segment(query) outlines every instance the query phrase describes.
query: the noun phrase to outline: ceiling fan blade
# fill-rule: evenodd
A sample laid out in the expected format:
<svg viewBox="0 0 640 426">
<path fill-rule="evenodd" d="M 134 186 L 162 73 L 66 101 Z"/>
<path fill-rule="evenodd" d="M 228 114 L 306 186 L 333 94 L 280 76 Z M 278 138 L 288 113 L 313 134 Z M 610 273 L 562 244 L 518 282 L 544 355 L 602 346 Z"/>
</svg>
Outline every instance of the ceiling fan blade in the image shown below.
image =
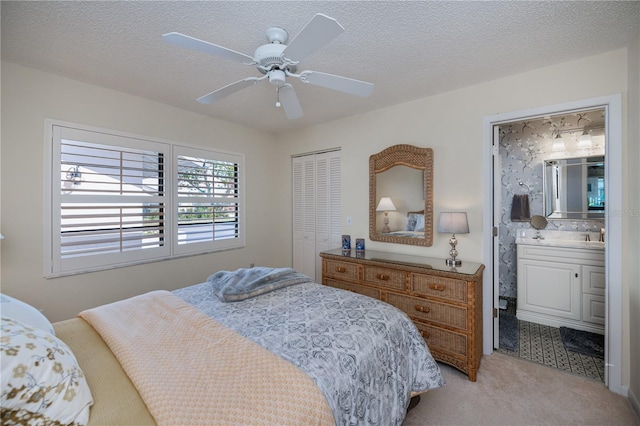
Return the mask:
<svg viewBox="0 0 640 426">
<path fill-rule="evenodd" d="M 248 87 L 253 85 L 257 82 L 263 78 L 249 77 L 242 80 L 237 81 L 201 97 L 197 99 L 198 102 L 204 104 L 211 104 L 216 102 L 223 98 L 241 90 Z"/>
<path fill-rule="evenodd" d="M 344 28 L 334 19 L 322 14 L 316 14 L 308 24 L 295 36 L 282 53 L 283 56 L 293 61 L 301 61 L 344 32 Z"/>
<path fill-rule="evenodd" d="M 369 96 L 374 91 L 374 84 L 349 78 L 315 71 L 304 71 L 300 73 L 299 77 L 302 82 L 327 88 L 363 97 Z"/>
<path fill-rule="evenodd" d="M 176 32 L 172 32 L 162 35 L 163 39 L 165 42 L 190 49 L 212 54 L 223 58 L 228 59 L 246 64 L 251 64 L 254 62 L 253 58 L 245 54 L 223 47 L 198 39 Z"/>
<path fill-rule="evenodd" d="M 286 115 L 288 119 L 295 119 L 299 118 L 303 116 L 303 112 L 300 104 L 296 94 L 293 88 L 290 84 L 286 84 L 279 88 L 279 99 L 284 109 Z"/>
</svg>

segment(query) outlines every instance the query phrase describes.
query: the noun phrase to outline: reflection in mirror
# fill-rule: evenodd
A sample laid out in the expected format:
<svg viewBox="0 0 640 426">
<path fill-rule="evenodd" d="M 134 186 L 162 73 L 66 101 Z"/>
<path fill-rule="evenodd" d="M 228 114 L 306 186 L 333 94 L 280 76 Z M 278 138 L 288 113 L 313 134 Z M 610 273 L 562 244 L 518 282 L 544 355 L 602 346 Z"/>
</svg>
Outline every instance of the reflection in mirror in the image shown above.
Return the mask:
<svg viewBox="0 0 640 426">
<path fill-rule="evenodd" d="M 404 244 L 428 246 L 432 246 L 432 217 L 433 213 L 432 186 L 433 154 L 432 150 L 427 148 L 420 148 L 409 145 L 396 145 L 370 156 L 370 240 L 376 241 L 390 242 Z M 380 200 L 385 197 L 389 197 L 397 209 L 394 211 L 377 211 Z M 385 226 L 388 217 L 388 232 Z"/>
<path fill-rule="evenodd" d="M 387 170 L 376 175 L 376 187 L 379 200 L 388 196 L 392 201 L 395 207 L 395 212 L 388 211 L 389 229 L 387 232 L 395 232 L 407 230 L 408 213 L 411 211 L 418 211 L 424 209 L 423 178 L 423 172 L 403 165 L 391 167 Z M 383 227 L 379 218 L 377 218 L 377 232 L 383 232 Z M 424 235 L 418 235 L 418 237 L 424 237 Z"/>
<path fill-rule="evenodd" d="M 604 156 L 597 156 L 552 160 L 546 160 L 544 165 L 543 184 L 543 197 L 546 217 L 553 219 L 579 219 L 600 218 L 604 217 L 605 201 L 605 189 Z"/>
</svg>

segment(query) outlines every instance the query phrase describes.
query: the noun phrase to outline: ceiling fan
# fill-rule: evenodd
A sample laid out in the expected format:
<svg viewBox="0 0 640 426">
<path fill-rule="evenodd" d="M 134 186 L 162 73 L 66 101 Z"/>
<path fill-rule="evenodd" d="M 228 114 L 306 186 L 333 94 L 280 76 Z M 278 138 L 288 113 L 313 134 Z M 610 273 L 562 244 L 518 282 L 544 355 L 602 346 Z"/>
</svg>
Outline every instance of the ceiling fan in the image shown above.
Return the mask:
<svg viewBox="0 0 640 426">
<path fill-rule="evenodd" d="M 301 118 L 303 112 L 292 85 L 286 82 L 287 77 L 297 78 L 302 82 L 363 97 L 367 97 L 373 92 L 374 84 L 349 78 L 315 71 L 306 70 L 296 74 L 299 63 L 342 33 L 345 29 L 334 19 L 322 14 L 316 14 L 306 26 L 286 45 L 289 36 L 286 30 L 278 27 L 269 28 L 266 33 L 269 43 L 260 46 L 254 51 L 254 57 L 176 32 L 164 34 L 162 39 L 168 43 L 187 48 L 208 53 L 248 65 L 254 65 L 263 76 L 259 77 L 248 77 L 230 84 L 198 98 L 197 101 L 204 104 L 211 104 L 223 98 L 266 79 L 277 88 L 277 99 L 276 106 L 282 106 L 288 119 Z"/>
</svg>

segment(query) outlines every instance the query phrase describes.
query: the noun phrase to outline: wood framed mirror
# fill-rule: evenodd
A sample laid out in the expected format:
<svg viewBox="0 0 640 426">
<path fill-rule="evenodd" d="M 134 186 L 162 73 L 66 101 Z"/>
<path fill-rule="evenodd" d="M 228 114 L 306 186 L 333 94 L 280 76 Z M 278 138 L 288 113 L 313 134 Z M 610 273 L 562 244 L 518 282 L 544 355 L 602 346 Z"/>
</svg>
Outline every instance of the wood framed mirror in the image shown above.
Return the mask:
<svg viewBox="0 0 640 426">
<path fill-rule="evenodd" d="M 432 246 L 433 242 L 433 151 L 429 148 L 422 148 L 405 144 L 392 146 L 376 154 L 370 156 L 369 163 L 369 238 L 373 241 L 422 246 Z M 380 204 L 381 198 L 389 198 L 392 203 L 390 208 L 387 200 Z"/>
</svg>

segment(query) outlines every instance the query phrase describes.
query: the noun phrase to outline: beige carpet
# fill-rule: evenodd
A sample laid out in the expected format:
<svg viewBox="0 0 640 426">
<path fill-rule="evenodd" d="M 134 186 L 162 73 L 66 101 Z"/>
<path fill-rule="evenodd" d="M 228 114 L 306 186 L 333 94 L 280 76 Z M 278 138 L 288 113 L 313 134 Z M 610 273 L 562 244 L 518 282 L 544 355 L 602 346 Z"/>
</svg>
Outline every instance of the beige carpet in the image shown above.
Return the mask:
<svg viewBox="0 0 640 426">
<path fill-rule="evenodd" d="M 470 382 L 464 374 L 449 366 L 440 363 L 447 385 L 443 388 L 437 389 L 424 394 L 419 405 L 408 414 L 402 426 L 447 425 L 627 425 L 640 425 L 640 420 L 627 399 L 608 390 L 602 382 L 503 354 L 495 353 L 483 357 L 476 382 Z"/>
</svg>

